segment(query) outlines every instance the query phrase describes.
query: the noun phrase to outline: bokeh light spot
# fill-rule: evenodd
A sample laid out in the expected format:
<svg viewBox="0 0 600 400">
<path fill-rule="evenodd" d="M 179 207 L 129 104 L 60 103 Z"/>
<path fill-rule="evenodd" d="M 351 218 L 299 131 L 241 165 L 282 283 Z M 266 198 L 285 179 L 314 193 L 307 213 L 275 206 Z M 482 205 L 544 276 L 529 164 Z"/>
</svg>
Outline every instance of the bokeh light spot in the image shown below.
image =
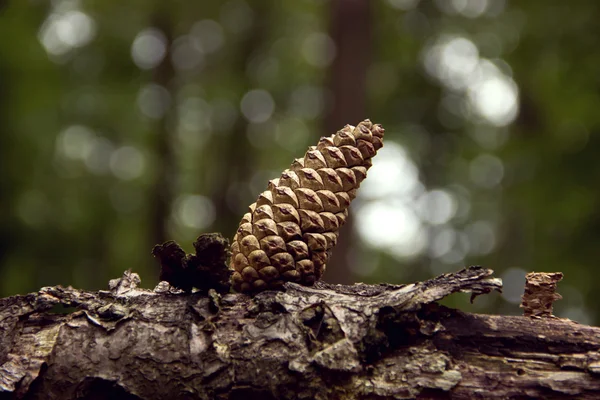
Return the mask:
<svg viewBox="0 0 600 400">
<path fill-rule="evenodd" d="M 96 35 L 96 23 L 90 16 L 83 12 L 78 10 L 70 10 L 63 13 L 51 13 L 44 22 L 40 28 L 38 38 L 45 49 L 49 54 L 56 55 L 63 55 L 74 48 L 83 47 L 92 41 Z"/>
<path fill-rule="evenodd" d="M 362 199 L 373 199 L 389 197 L 402 197 L 414 195 L 421 187 L 418 177 L 418 170 L 416 166 L 410 159 L 402 146 L 390 140 L 388 140 L 383 148 L 379 150 L 377 156 L 373 160 L 373 165 L 369 171 L 369 178 L 362 183 L 358 196 Z"/>
<path fill-rule="evenodd" d="M 265 90 L 259 89 L 248 91 L 242 98 L 240 105 L 241 112 L 248 121 L 255 123 L 261 123 L 267 121 L 271 116 L 274 111 L 275 105 L 274 101 L 270 93 Z"/>
<path fill-rule="evenodd" d="M 163 117 L 170 106 L 171 102 L 171 97 L 167 89 L 160 85 L 151 83 L 142 87 L 138 93 L 137 100 L 137 104 L 142 114 L 143 114 L 147 117 L 154 119 L 159 119 Z"/>
<path fill-rule="evenodd" d="M 144 156 L 139 150 L 131 146 L 123 146 L 112 153 L 110 159 L 110 168 L 113 174 L 118 178 L 124 180 L 131 180 L 137 178 L 143 174 L 146 165 Z"/>
<path fill-rule="evenodd" d="M 461 232 L 456 232 L 456 239 L 451 249 L 441 256 L 440 259 L 443 263 L 451 265 L 457 264 L 461 264 L 468 253 L 470 248 L 470 244 L 467 235 Z"/>
<path fill-rule="evenodd" d="M 67 158 L 83 160 L 87 158 L 92 150 L 94 145 L 95 134 L 90 128 L 80 125 L 73 125 L 64 129 L 57 137 L 57 151 Z"/>
<path fill-rule="evenodd" d="M 483 188 L 492 188 L 500 184 L 504 175 L 504 166 L 502 162 L 498 157 L 488 154 L 481 154 L 471 161 L 469 165 L 469 175 L 472 182 Z"/>
<path fill-rule="evenodd" d="M 175 218 L 177 223 L 186 227 L 198 230 L 204 229 L 210 226 L 214 221 L 216 217 L 216 210 L 212 201 L 208 198 L 204 196 L 195 194 L 186 194 L 180 196 L 176 199 L 174 207 L 175 211 Z"/>
<path fill-rule="evenodd" d="M 336 48 L 332 39 L 326 34 L 317 32 L 309 34 L 303 42 L 301 48 L 301 52 L 305 59 L 310 65 L 321 68 L 329 66 L 335 57 L 336 53 Z"/>
<path fill-rule="evenodd" d="M 396 254 L 401 254 L 407 256 L 418 254 L 421 250 L 419 246 L 415 246 L 414 241 L 421 229 L 421 223 L 419 219 L 410 208 L 400 204 L 391 204 L 387 202 L 370 202 L 360 207 L 357 213 L 357 230 L 361 237 L 372 247 L 384 249 L 395 249 Z"/>
<path fill-rule="evenodd" d="M 198 70 L 204 65 L 204 53 L 196 47 L 191 44 L 190 38 L 186 35 L 179 37 L 173 41 L 172 48 L 171 59 L 173 64 L 176 69 L 181 71 L 192 70 Z"/>
<path fill-rule="evenodd" d="M 455 230 L 451 227 L 446 226 L 433 235 L 433 237 L 430 243 L 429 253 L 431 257 L 435 258 L 439 258 L 450 252 L 455 243 L 457 239 L 457 235 Z"/>
<path fill-rule="evenodd" d="M 167 40 L 163 32 L 155 28 L 147 28 L 138 33 L 133 42 L 131 50 L 131 55 L 134 62 L 140 69 L 152 69 L 159 65 L 165 56 L 167 51 Z"/>
<path fill-rule="evenodd" d="M 432 190 L 432 191 L 425 193 L 419 200 L 418 208 L 422 219 L 434 225 L 439 225 L 447 223 L 456 213 L 458 206 L 457 202 L 453 196 L 448 192 L 444 190 Z"/>
<path fill-rule="evenodd" d="M 301 86 L 292 91 L 290 98 L 290 103 L 289 107 L 291 113 L 301 118 L 314 119 L 320 116 L 323 112 L 325 107 L 325 103 L 322 89 L 318 87 L 306 85 L 308 86 Z"/>
<path fill-rule="evenodd" d="M 424 59 L 424 64 L 428 73 L 438 79 L 448 87 L 457 90 L 466 88 L 467 85 L 472 78 L 479 61 L 479 53 L 477 48 L 473 42 L 464 37 L 443 35 L 431 46 L 426 49 Z"/>
<path fill-rule="evenodd" d="M 516 85 L 513 80 L 500 72 L 497 68 L 493 67 L 494 72 L 490 74 L 484 74 L 480 83 L 472 85 L 469 89 L 468 96 L 471 104 L 476 112 L 481 116 L 494 125 L 499 126 L 504 126 L 514 121 L 516 117 L 518 109 L 518 90 Z M 484 63 L 482 68 L 487 68 Z"/>
<path fill-rule="evenodd" d="M 423 59 L 425 70 L 449 89 L 462 97 L 466 95 L 466 110 L 459 106 L 464 101 L 459 101 L 453 106 L 447 103 L 443 104 L 452 114 L 469 118 L 476 117 L 495 126 L 506 126 L 515 120 L 518 110 L 518 87 L 512 79 L 510 67 L 505 61 L 501 60 L 490 61 L 479 57 L 478 47 L 466 37 L 443 35 L 426 48 Z"/>
<path fill-rule="evenodd" d="M 460 14 L 469 18 L 475 18 L 479 17 L 484 14 L 489 6 L 490 0 L 451 0 L 450 2 L 452 7 Z"/>
<path fill-rule="evenodd" d="M 89 171 L 98 175 L 103 175 L 109 172 L 109 166 L 110 160 L 114 147 L 111 141 L 102 137 L 96 137 L 92 142 L 92 146 L 85 160 L 85 164 Z"/>
<path fill-rule="evenodd" d="M 308 128 L 302 119 L 296 118 L 286 118 L 275 126 L 275 139 L 278 145 L 291 152 L 297 151 L 306 144 L 309 136 Z"/>
<path fill-rule="evenodd" d="M 77 10 L 66 12 L 57 22 L 56 31 L 58 38 L 71 47 L 80 47 L 85 45 L 91 41 L 94 37 L 96 32 L 96 28 L 94 20 L 86 14 Z"/>
<path fill-rule="evenodd" d="M 470 253 L 477 255 L 486 255 L 493 251 L 496 245 L 496 234 L 493 225 L 487 221 L 477 221 L 466 227 L 466 234 L 468 235 L 470 244 Z"/>
<path fill-rule="evenodd" d="M 506 270 L 502 275 L 503 286 L 502 291 L 502 297 L 508 302 L 514 304 L 519 304 L 521 301 L 521 297 L 524 293 L 525 279 L 526 271 L 520 268 L 514 268 L 514 267 Z"/>
<path fill-rule="evenodd" d="M 203 98 L 193 96 L 195 97 L 189 97 L 182 101 L 178 108 L 179 120 L 181 127 L 191 132 L 206 131 L 210 131 L 211 127 L 211 116 L 212 108 Z"/>
<path fill-rule="evenodd" d="M 211 53 L 215 52 L 221 48 L 225 42 L 225 38 L 222 26 L 218 22 L 208 19 L 197 22 L 193 25 L 190 31 L 190 38 L 192 45 L 204 53 Z"/>
</svg>

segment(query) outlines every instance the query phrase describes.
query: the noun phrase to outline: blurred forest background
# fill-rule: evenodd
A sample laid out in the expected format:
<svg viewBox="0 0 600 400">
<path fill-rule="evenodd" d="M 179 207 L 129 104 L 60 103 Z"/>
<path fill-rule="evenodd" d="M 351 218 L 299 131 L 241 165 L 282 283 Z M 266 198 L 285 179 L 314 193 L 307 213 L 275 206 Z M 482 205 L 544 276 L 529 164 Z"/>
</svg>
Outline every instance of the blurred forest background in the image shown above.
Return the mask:
<svg viewBox="0 0 600 400">
<path fill-rule="evenodd" d="M 130 268 L 141 275 L 145 288 L 157 284 L 159 266 L 149 253 L 154 244 L 174 238 L 188 251 L 198 233 L 218 231 L 231 238 L 244 211 L 266 185 L 321 136 L 330 135 L 343 126 L 368 118 L 386 127 L 385 143 L 352 207 L 352 215 L 324 278 L 330 282 L 412 282 L 477 263 L 493 269 L 505 282 L 504 294 L 479 297 L 473 306 L 466 306 L 469 296 L 458 296 L 449 301 L 474 311 L 517 314 L 526 271 L 563 271 L 566 277 L 558 288 L 564 299 L 556 304 L 556 314 L 585 323 L 600 322 L 596 268 L 600 255 L 600 35 L 599 2 L 472 0 L 238 0 L 208 1 L 25 0 L 0 3 L 0 296 L 36 291 L 41 286 L 60 284 L 89 289 L 106 288 L 108 281 Z"/>
</svg>

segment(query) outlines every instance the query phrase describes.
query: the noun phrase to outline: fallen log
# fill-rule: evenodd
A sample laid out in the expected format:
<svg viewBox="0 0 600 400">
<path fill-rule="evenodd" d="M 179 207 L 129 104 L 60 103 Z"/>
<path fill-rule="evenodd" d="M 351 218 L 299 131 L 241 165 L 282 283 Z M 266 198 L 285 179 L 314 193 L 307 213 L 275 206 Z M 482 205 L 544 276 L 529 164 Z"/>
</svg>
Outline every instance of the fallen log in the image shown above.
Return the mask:
<svg viewBox="0 0 600 400">
<path fill-rule="evenodd" d="M 253 296 L 230 293 L 221 295 L 214 291 L 190 293 L 175 290 L 163 281 L 155 290 L 139 289 L 139 275 L 126 271 L 122 278 L 110 281 L 110 290 L 93 292 L 58 286 L 41 288 L 40 292 L 0 299 L 0 398 L 55 399 L 351 399 L 527 399 L 600 398 L 600 329 L 562 319 L 471 314 L 439 305 L 435 302 L 454 292 L 470 292 L 474 296 L 501 289 L 501 283 L 488 268 L 472 267 L 419 283 L 404 285 L 335 285 L 318 282 L 312 288 L 288 282 L 281 291 L 266 291 Z"/>
</svg>

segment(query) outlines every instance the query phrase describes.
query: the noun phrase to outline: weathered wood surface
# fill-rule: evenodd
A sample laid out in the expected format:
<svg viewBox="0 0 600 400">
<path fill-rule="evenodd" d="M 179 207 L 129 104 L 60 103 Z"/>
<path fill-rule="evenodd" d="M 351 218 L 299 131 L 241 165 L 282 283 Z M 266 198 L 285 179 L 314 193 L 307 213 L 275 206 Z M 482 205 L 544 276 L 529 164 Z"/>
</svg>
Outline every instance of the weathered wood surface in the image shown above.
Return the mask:
<svg viewBox="0 0 600 400">
<path fill-rule="evenodd" d="M 241 294 L 195 294 L 172 293 L 162 285 L 153 291 L 138 289 L 138 275 L 127 273 L 119 280 L 111 281 L 111 291 L 90 292 L 60 287 L 46 287 L 37 293 L 0 299 L 0 398 L 55 399 L 382 399 L 530 399 L 600 399 L 600 328 L 585 326 L 566 320 L 469 314 L 437 305 L 436 301 L 453 292 L 464 291 L 480 294 L 501 288 L 501 282 L 485 269 L 473 267 L 421 283 L 405 285 L 363 285 L 343 286 L 320 283 L 311 288 L 287 283 L 284 292 L 267 291 L 252 297 Z"/>
</svg>

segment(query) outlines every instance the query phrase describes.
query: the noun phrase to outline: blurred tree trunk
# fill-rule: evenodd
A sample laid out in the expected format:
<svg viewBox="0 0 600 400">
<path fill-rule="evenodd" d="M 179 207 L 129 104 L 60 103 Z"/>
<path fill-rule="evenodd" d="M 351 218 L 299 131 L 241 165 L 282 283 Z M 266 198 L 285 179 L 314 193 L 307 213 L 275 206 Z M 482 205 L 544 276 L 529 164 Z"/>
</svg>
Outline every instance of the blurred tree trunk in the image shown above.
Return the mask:
<svg viewBox="0 0 600 400">
<path fill-rule="evenodd" d="M 251 179 L 254 152 L 248 150 L 253 147 L 248 139 L 247 134 L 249 122 L 239 111 L 229 135 L 223 135 L 214 138 L 213 147 L 216 151 L 216 158 L 213 154 L 214 165 L 218 168 L 212 168 L 208 170 L 214 183 L 212 193 L 212 198 L 216 207 L 216 213 L 219 217 L 219 226 L 216 226 L 216 230 L 225 232 L 225 236 L 231 238 L 245 210 L 241 214 L 231 207 L 239 202 L 249 205 L 256 200 L 258 193 L 251 193 L 251 198 L 244 198 L 249 194 L 249 190 L 231 190 L 232 185 L 241 184 L 248 185 Z M 251 26 L 239 42 L 233 72 L 233 79 L 238 80 L 239 93 L 238 106 L 241 99 L 252 87 L 251 79 L 248 75 L 248 65 L 258 50 L 263 46 L 270 21 L 270 8 L 262 1 L 256 1 L 252 3 L 254 15 L 261 16 L 254 19 Z M 240 196 L 240 199 L 232 199 L 227 197 L 232 196 Z"/>
<path fill-rule="evenodd" d="M 329 87 L 333 96 L 333 106 L 331 111 L 325 118 L 325 130 L 328 134 L 332 134 L 348 123 L 355 123 L 369 117 L 366 113 L 366 86 L 367 70 L 370 63 L 372 42 L 371 37 L 371 3 L 366 0 L 331 0 L 331 17 L 330 36 L 335 44 L 336 54 L 329 71 Z M 350 245 L 354 240 L 353 218 L 349 218 L 341 231 L 335 253 L 328 262 L 326 276 L 328 281 L 339 283 L 352 283 L 352 278 L 347 268 L 347 257 L 350 250 Z"/>
<path fill-rule="evenodd" d="M 21 233 L 16 231 L 16 226 L 14 214 L 15 205 L 13 205 L 15 182 L 15 178 L 14 174 L 18 176 L 19 172 L 14 170 L 11 165 L 11 154 L 14 151 L 10 144 L 11 135 L 9 130 L 11 125 L 9 105 L 9 101 L 11 89 L 10 82 L 10 72 L 3 64 L 0 58 L 0 119 L 4 122 L 0 127 L 0 171 L 2 171 L 2 178 L 0 181 L 0 274 L 5 266 L 4 260 L 8 252 L 14 245 Z"/>
<path fill-rule="evenodd" d="M 167 50 L 163 59 L 154 71 L 152 82 L 166 89 L 170 95 L 171 103 L 168 109 L 156 123 L 157 130 L 154 148 L 156 165 L 155 170 L 155 180 L 150 197 L 152 214 L 151 245 L 166 242 L 168 235 L 168 221 L 175 191 L 176 161 L 174 146 L 175 141 L 174 134 L 176 130 L 176 112 L 174 80 L 175 74 L 171 59 L 171 46 L 173 38 L 173 27 L 168 13 L 164 13 L 159 5 L 153 17 L 153 25 L 164 34 L 167 42 Z"/>
<path fill-rule="evenodd" d="M 0 398 L 40 399 L 368 399 L 596 399 L 600 397 L 600 329 L 555 318 L 477 315 L 439 306 L 436 301 L 455 292 L 471 292 L 474 296 L 500 289 L 501 281 L 491 276 L 491 271 L 476 266 L 420 283 L 405 285 L 332 285 L 319 282 L 313 288 L 287 283 L 284 292 L 267 291 L 252 297 L 241 294 L 174 294 L 167 287 L 153 291 L 138 289 L 139 276 L 129 272 L 110 282 L 111 291 L 89 292 L 60 287 L 44 287 L 37 293 L 0 299 Z M 68 306 L 67 314 L 58 312 Z"/>
</svg>

